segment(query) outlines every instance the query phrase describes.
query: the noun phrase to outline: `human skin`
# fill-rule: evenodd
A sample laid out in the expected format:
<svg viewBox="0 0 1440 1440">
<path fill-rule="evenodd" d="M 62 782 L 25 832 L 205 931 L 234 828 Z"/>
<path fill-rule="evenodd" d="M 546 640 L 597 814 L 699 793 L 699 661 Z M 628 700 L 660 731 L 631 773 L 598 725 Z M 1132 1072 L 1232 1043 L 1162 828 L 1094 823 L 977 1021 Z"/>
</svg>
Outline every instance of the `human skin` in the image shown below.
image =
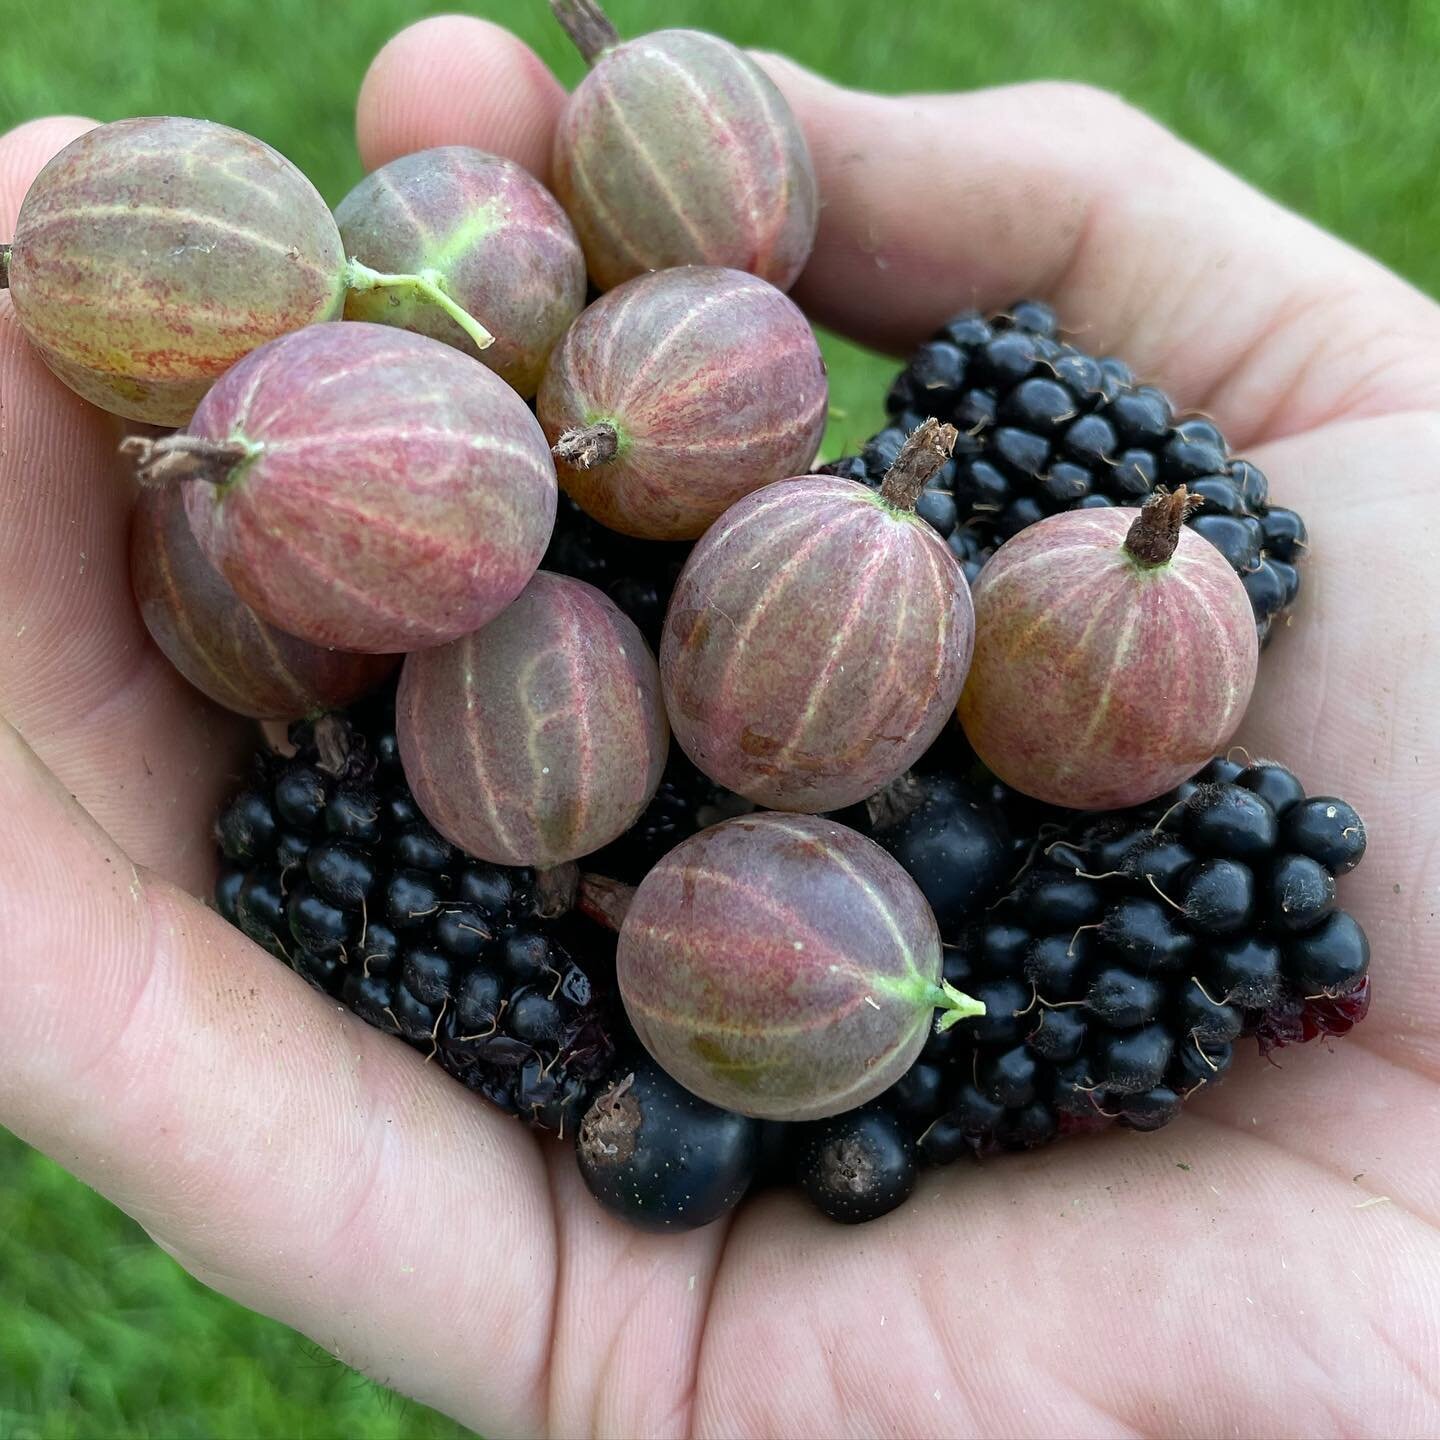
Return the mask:
<svg viewBox="0 0 1440 1440">
<path fill-rule="evenodd" d="M 191 898 L 210 881 L 209 819 L 248 740 L 245 726 L 205 707 L 146 642 L 124 585 L 125 494 L 110 472 L 115 430 L 46 372 L 0 299 L 0 617 L 0 968 L 0 1120 L 114 1199 L 201 1279 L 486 1434 L 747 1435 L 1431 1435 L 1440 1430 L 1440 1004 L 1436 872 L 1440 854 L 1440 650 L 1434 633 L 1440 602 L 1440 308 L 1373 263 L 1275 206 L 1113 98 L 1073 86 L 1028 86 L 962 96 L 884 99 L 849 94 L 766 57 L 807 130 L 827 200 L 815 255 L 793 294 L 815 319 L 899 352 L 954 310 L 1038 294 L 1097 350 L 1119 352 L 1186 406 L 1208 411 L 1311 525 L 1313 548 L 1302 608 L 1268 649 L 1242 743 L 1294 767 L 1308 788 L 1353 799 L 1369 823 L 1371 852 L 1343 889 L 1376 948 L 1371 1018 L 1344 1041 L 1285 1053 L 1282 1073 L 1251 1057 L 1163 1134 L 1090 1137 L 1023 1157 L 927 1174 L 906 1206 L 860 1233 L 822 1220 L 793 1192 L 764 1194 L 729 1222 L 683 1236 L 639 1236 L 595 1209 L 565 1147 L 540 1142 L 389 1039 L 350 1019 Z M 544 172 L 561 90 L 519 41 L 478 20 L 424 21 L 386 46 L 362 90 L 358 133 L 367 164 L 442 142 L 479 145 Z M 81 127 L 69 120 L 29 124 L 0 141 L 0 235 L 7 235 L 28 176 Z M 923 195 L 931 223 L 917 228 L 906 195 Z"/>
</svg>

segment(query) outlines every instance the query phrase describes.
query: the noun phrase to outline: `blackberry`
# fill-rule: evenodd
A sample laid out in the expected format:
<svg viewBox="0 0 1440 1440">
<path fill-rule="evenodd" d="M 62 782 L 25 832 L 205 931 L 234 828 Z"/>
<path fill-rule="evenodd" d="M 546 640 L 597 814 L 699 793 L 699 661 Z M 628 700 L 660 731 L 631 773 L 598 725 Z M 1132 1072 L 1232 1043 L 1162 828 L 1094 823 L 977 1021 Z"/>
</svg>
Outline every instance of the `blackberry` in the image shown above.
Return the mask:
<svg viewBox="0 0 1440 1440">
<path fill-rule="evenodd" d="M 215 832 L 224 858 L 215 894 L 219 912 L 316 986 L 376 1027 L 405 1039 L 470 1087 L 536 1127 L 572 1133 L 614 1056 L 614 1030 L 624 1024 L 613 1001 L 613 945 L 599 929 L 551 913 L 569 902 L 555 890 L 565 877 L 483 864 L 456 851 L 421 818 L 400 768 L 391 696 L 367 703 L 346 715 L 292 725 L 293 758 L 262 752 L 254 758 L 247 783 L 220 815 Z"/>
<path fill-rule="evenodd" d="M 821 468 L 876 488 L 908 433 L 930 415 L 955 425 L 960 433 L 953 457 L 933 479 L 917 510 L 946 539 L 972 583 L 995 548 L 1020 530 L 1053 513 L 1076 508 L 1138 504 L 1158 486 L 1184 485 L 1205 502 L 1187 523 L 1223 552 L 1246 585 L 1262 644 L 1296 601 L 1307 533 L 1295 511 L 1270 506 L 1265 474 L 1250 462 L 1231 455 L 1221 432 L 1207 419 L 1177 417 L 1169 399 L 1157 388 L 1139 384 L 1121 361 L 1090 356 L 1060 338 L 1054 311 L 1027 300 L 988 320 L 973 311 L 958 316 L 918 349 L 891 385 L 885 404 L 890 422 L 856 454 Z"/>
<path fill-rule="evenodd" d="M 930 1039 L 915 1066 L 879 1102 L 913 1137 L 922 1164 L 944 1164 L 962 1154 L 1031 1147 L 1067 1133 L 1111 1124 L 1150 1131 L 1173 1120 L 1191 1094 L 1223 1077 L 1242 1038 L 1254 1037 L 1262 1051 L 1348 1030 L 1369 1008 L 1369 943 L 1354 916 L 1335 906 L 1336 876 L 1358 864 L 1365 846 L 1364 825 L 1349 804 L 1332 797 L 1306 798 L 1297 777 L 1278 765 L 1215 760 L 1192 781 L 1147 806 L 1103 816 L 1053 812 L 1044 844 L 1012 889 L 958 935 L 946 956 L 946 979 L 985 1000 L 988 1011 Z"/>
</svg>

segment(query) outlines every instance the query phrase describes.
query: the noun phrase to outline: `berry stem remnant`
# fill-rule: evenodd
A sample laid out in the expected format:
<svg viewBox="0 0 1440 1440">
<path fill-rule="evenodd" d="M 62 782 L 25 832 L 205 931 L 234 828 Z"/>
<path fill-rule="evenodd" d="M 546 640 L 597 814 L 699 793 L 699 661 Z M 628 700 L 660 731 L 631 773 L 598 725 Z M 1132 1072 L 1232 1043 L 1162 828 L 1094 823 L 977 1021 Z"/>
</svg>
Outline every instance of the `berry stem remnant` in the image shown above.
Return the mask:
<svg viewBox="0 0 1440 1440">
<path fill-rule="evenodd" d="M 881 498 L 901 510 L 913 512 L 925 486 L 950 456 L 959 433 L 954 426 L 942 423 L 932 417 L 927 419 L 912 432 L 885 476 L 880 489 Z"/>
<path fill-rule="evenodd" d="M 1124 542 L 1124 548 L 1133 559 L 1143 566 L 1151 568 L 1168 563 L 1176 550 L 1182 525 L 1188 516 L 1203 503 L 1203 498 L 1190 495 L 1182 483 L 1173 493 L 1160 489 L 1142 505 L 1141 513 L 1131 525 Z"/>
<path fill-rule="evenodd" d="M 484 350 L 494 343 L 494 336 L 445 292 L 441 272 L 432 268 L 408 274 L 392 274 L 379 272 L 352 258 L 346 261 L 345 272 L 346 289 L 358 295 L 382 288 L 411 288 L 454 320 L 477 347 Z"/>
<path fill-rule="evenodd" d="M 552 12 L 586 62 L 592 65 L 602 52 L 618 43 L 620 39 L 619 33 L 596 0 L 549 0 Z"/>
<path fill-rule="evenodd" d="M 611 461 L 619 453 L 619 435 L 614 425 L 601 421 L 586 426 L 569 429 L 562 433 L 552 450 L 556 458 L 575 469 L 587 470 Z"/>
<path fill-rule="evenodd" d="M 259 455 L 263 448 L 260 444 L 236 439 L 218 442 L 180 433 L 158 440 L 137 436 L 126 437 L 120 444 L 120 454 L 135 462 L 137 478 L 145 485 L 152 486 L 202 479 L 220 486 L 232 478 L 235 468 Z"/>
<path fill-rule="evenodd" d="M 580 876 L 576 898 L 577 908 L 591 920 L 618 933 L 634 898 L 636 887 L 604 876 L 585 873 Z"/>
</svg>

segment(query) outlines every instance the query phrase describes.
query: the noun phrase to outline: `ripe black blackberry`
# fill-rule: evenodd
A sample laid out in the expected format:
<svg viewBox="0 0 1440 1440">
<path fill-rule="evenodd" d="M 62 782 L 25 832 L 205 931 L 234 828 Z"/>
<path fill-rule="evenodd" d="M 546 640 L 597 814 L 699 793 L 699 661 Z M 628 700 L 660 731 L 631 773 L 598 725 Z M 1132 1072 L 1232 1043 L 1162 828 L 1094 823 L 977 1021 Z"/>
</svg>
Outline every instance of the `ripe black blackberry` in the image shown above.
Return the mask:
<svg viewBox="0 0 1440 1440">
<path fill-rule="evenodd" d="M 391 695 L 318 722 L 292 725 L 293 759 L 263 751 L 255 755 L 247 783 L 219 816 L 216 833 L 224 858 L 215 894 L 219 912 L 317 987 L 381 1030 L 404 1038 L 470 1087 L 536 1127 L 573 1132 L 612 1056 L 613 949 L 604 933 L 556 915 L 569 907 L 564 875 L 482 864 L 458 852 L 423 820 L 400 770 Z"/>
<path fill-rule="evenodd" d="M 972 583 L 993 550 L 1016 532 L 1055 512 L 1096 506 L 1137 505 L 1158 486 L 1182 484 L 1206 502 L 1187 523 L 1223 552 L 1246 586 L 1262 642 L 1296 600 L 1307 530 L 1295 511 L 1269 506 L 1267 479 L 1253 463 L 1231 456 L 1223 436 L 1210 420 L 1177 418 L 1169 399 L 1156 387 L 1137 384 L 1129 368 L 1113 357 L 1095 358 L 1060 339 L 1054 311 L 1036 302 L 1022 302 L 988 321 L 974 311 L 959 315 L 917 350 L 885 398 L 890 422 L 861 451 L 822 468 L 876 488 L 909 432 L 929 415 L 951 423 L 960 432 L 953 458 L 934 478 L 916 510 L 946 538 Z"/>
<path fill-rule="evenodd" d="M 585 581 L 607 594 L 636 624 L 653 648 L 658 650 L 665 611 L 676 581 L 692 546 L 685 542 L 649 541 L 623 535 L 596 522 L 563 493 L 559 499 L 554 533 L 540 567 Z"/>
<path fill-rule="evenodd" d="M 1112 1124 L 1150 1131 L 1174 1119 L 1191 1093 L 1223 1077 L 1241 1040 L 1254 1036 L 1262 1050 L 1348 1030 L 1369 1008 L 1368 942 L 1356 920 L 1335 906 L 1335 878 L 1358 864 L 1365 846 L 1364 825 L 1348 803 L 1329 797 L 1306 798 L 1296 777 L 1279 765 L 1218 760 L 1166 798 L 1139 809 L 1102 816 L 1073 816 L 1054 833 L 1015 887 L 947 951 L 946 978 L 987 1004 L 987 1013 L 931 1038 L 918 1062 L 884 1100 L 916 1136 L 922 1163 L 944 1164 L 966 1151 L 1031 1148 L 1067 1132 Z"/>
</svg>

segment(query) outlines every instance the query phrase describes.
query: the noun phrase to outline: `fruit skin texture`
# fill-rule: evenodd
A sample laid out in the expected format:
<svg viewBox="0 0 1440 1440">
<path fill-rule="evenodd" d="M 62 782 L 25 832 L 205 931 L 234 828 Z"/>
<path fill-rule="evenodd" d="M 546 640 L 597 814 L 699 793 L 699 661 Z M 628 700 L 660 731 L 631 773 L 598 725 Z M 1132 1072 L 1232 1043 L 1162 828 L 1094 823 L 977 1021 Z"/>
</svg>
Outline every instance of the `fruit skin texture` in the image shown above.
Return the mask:
<svg viewBox="0 0 1440 1440">
<path fill-rule="evenodd" d="M 556 130 L 552 165 L 555 191 L 578 231 L 593 281 L 603 291 L 644 272 L 692 263 L 745 269 L 788 291 L 809 257 L 818 221 L 818 189 L 805 138 L 786 101 L 767 75 L 736 47 L 708 33 L 677 29 L 658 32 L 606 49 L 568 100 Z"/>
<path fill-rule="evenodd" d="M 483 629 L 444 646 L 412 654 L 405 663 L 397 701 L 397 724 L 403 767 L 423 813 L 447 839 L 480 858 L 499 864 L 549 867 L 593 852 L 626 831 L 654 797 L 670 744 L 656 662 L 635 625 L 601 592 L 580 581 L 539 571 L 512 605 Z"/>
<path fill-rule="evenodd" d="M 553 525 L 557 492 L 552 461 L 537 422 L 513 391 L 477 361 L 442 343 L 389 327 L 347 322 L 309 328 L 272 342 L 237 365 L 206 397 L 187 432 L 211 441 L 239 441 L 257 449 L 218 484 L 200 478 L 186 482 L 187 513 L 202 549 L 245 601 L 272 623 L 315 644 L 367 652 L 408 651 L 444 643 L 483 626 L 519 594 L 537 567 Z"/>
<path fill-rule="evenodd" d="M 130 574 L 137 605 L 150 636 L 178 671 L 207 697 L 228 709 L 256 719 L 292 719 L 323 710 L 343 708 L 378 686 L 397 666 L 399 657 L 355 654 L 315 646 L 271 627 L 243 602 L 203 555 L 187 522 L 181 491 L 174 488 L 142 490 L 133 513 L 130 543 Z"/>
<path fill-rule="evenodd" d="M 720 1109 L 688 1093 L 653 1063 L 642 1062 L 629 1069 L 591 1104 L 577 1133 L 577 1166 L 587 1187 L 604 1208 L 640 1230 L 676 1233 L 708 1225 L 738 1205 L 752 1182 L 758 1161 L 760 1123 Z"/>
<path fill-rule="evenodd" d="M 838 809 L 864 799 L 907 769 L 941 732 L 959 695 L 971 657 L 974 619 L 968 587 L 954 557 L 928 526 L 850 481 L 810 475 L 763 488 L 732 506 L 697 544 L 678 581 L 667 613 L 660 658 L 667 710 L 679 744 L 709 778 L 767 808 L 812 812 Z"/>
<path fill-rule="evenodd" d="M 513 161 L 470 147 L 449 145 L 399 157 L 369 174 L 341 202 L 334 214 L 347 253 L 377 270 L 395 272 L 437 271 L 448 294 L 493 332 L 495 343 L 481 351 L 454 320 L 419 296 L 381 289 L 349 294 L 344 317 L 400 326 L 448 343 L 477 358 L 526 398 L 536 394 L 550 351 L 585 304 L 585 261 L 572 226 L 558 202 L 535 178 Z"/>
<path fill-rule="evenodd" d="M 173 116 L 115 121 L 82 134 L 44 167 L 25 196 L 16 224 L 8 284 L 24 331 L 53 371 L 85 399 L 127 418 L 168 426 L 184 425 L 211 384 L 236 361 L 268 340 L 342 313 L 345 257 L 338 231 L 321 195 L 295 166 L 260 140 L 212 122 Z"/>
<path fill-rule="evenodd" d="M 686 1089 L 725 1109 L 777 1121 L 820 1118 L 858 1106 L 879 1093 L 908 1068 L 929 1034 L 942 963 L 937 924 L 915 883 L 875 843 L 824 817 L 763 813 L 733 819 L 703 830 L 668 853 L 638 886 L 621 927 L 616 963 L 620 991 L 635 1033 L 659 1064 Z"/>
<path fill-rule="evenodd" d="M 1007 785 L 1044 802 L 1085 810 L 1122 808 L 1151 800 L 1190 776 L 1229 741 L 1243 715 L 1256 679 L 1258 645 L 1250 603 L 1238 578 L 1215 546 L 1183 527 L 1170 562 L 1148 568 L 1136 565 L 1123 546 L 1137 511 L 1117 508 L 1069 512 L 1040 521 L 1005 543 L 985 567 L 974 589 L 976 649 L 958 712 L 967 735 L 981 759 Z"/>
<path fill-rule="evenodd" d="M 740 271 L 706 266 L 687 266 L 630 279 L 589 307 L 560 343 L 540 390 L 537 414 L 553 446 L 565 432 L 602 422 L 612 425 L 621 445 L 614 458 L 587 469 L 557 461 L 560 484 L 593 518 L 628 535 L 654 539 L 696 539 L 729 506 L 756 488 L 806 471 L 818 450 L 826 422 L 828 392 L 824 362 L 812 330 L 800 310 L 777 288 Z"/>
</svg>

